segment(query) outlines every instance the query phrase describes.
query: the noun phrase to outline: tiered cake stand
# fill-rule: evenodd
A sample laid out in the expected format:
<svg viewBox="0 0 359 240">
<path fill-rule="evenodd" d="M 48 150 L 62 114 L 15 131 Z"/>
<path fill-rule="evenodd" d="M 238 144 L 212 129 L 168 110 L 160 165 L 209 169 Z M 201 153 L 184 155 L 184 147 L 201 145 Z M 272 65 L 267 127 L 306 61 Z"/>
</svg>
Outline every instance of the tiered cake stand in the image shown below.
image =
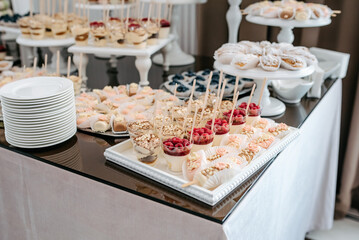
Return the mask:
<svg viewBox="0 0 359 240">
<path fill-rule="evenodd" d="M 77 3 L 75 5 L 76 8 L 83 8 L 91 10 L 96 10 L 101 11 L 105 9 L 110 10 L 114 10 L 123 9 L 121 8 L 127 9 L 127 8 L 132 6 L 134 4 L 123 4 L 125 5 L 119 4 L 108 4 L 90 3 L 84 3 L 86 4 L 79 3 L 81 4 Z"/>
<path fill-rule="evenodd" d="M 237 69 L 230 65 L 224 65 L 215 60 L 214 68 L 219 70 L 223 70 L 224 73 L 236 76 L 243 78 L 250 78 L 254 80 L 257 86 L 253 97 L 251 101 L 257 103 L 259 99 L 262 86 L 266 77 L 267 79 L 261 103 L 262 112 L 261 116 L 274 116 L 279 115 L 285 112 L 286 107 L 282 102 L 277 99 L 270 97 L 269 91 L 267 87 L 270 80 L 281 79 L 291 79 L 305 77 L 311 75 L 315 70 L 314 66 L 310 66 L 301 70 L 296 71 L 292 71 L 284 69 L 280 69 L 274 72 L 265 71 L 261 68 L 258 67 L 253 69 L 245 70 L 241 70 Z M 248 96 L 239 100 L 241 102 L 247 102 Z"/>
<path fill-rule="evenodd" d="M 247 21 L 253 23 L 261 25 L 279 27 L 281 28 L 281 30 L 277 37 L 277 41 L 280 42 L 293 43 L 294 39 L 293 28 L 300 28 L 319 27 L 328 25 L 332 22 L 330 18 L 326 19 L 310 20 L 305 21 L 289 20 L 284 20 L 276 18 L 266 18 L 259 16 L 255 16 L 247 15 L 246 18 Z"/>
<path fill-rule="evenodd" d="M 22 46 L 31 47 L 48 47 L 52 54 L 51 63 L 48 68 L 49 71 L 54 72 L 56 71 L 56 65 L 57 59 L 56 55 L 57 51 L 61 52 L 62 48 L 64 48 L 73 45 L 75 42 L 74 38 L 57 39 L 47 38 L 40 40 L 35 40 L 27 38 L 24 38 L 24 37 L 20 35 L 16 40 L 17 43 Z M 67 64 L 66 64 L 64 59 L 60 57 L 59 65 L 60 67 L 60 73 L 62 74 L 66 74 L 67 72 Z M 71 66 L 71 72 L 75 70 L 75 66 Z"/>
<path fill-rule="evenodd" d="M 171 35 L 166 39 L 159 39 L 157 44 L 148 46 L 143 49 L 138 49 L 131 47 L 116 48 L 107 46 L 108 47 L 99 47 L 93 46 L 91 42 L 89 46 L 71 46 L 68 50 L 69 52 L 74 53 L 74 63 L 79 69 L 80 61 L 79 53 L 83 53 L 83 67 L 82 65 L 83 72 L 82 76 L 83 76 L 82 82 L 83 84 L 82 88 L 87 88 L 87 84 L 86 67 L 88 62 L 88 58 L 85 54 L 104 54 L 112 57 L 111 59 L 120 56 L 136 56 L 135 64 L 140 76 L 140 80 L 139 84 L 143 86 L 149 85 L 148 77 L 148 73 L 152 64 L 151 56 L 158 51 L 161 50 L 165 60 L 164 69 L 166 71 L 168 71 L 169 67 L 167 60 L 167 47 L 170 42 L 175 38 Z M 117 64 L 115 63 L 110 67 L 117 68 Z"/>
<path fill-rule="evenodd" d="M 152 2 L 169 3 L 173 4 L 172 16 L 171 21 L 171 33 L 175 38 L 175 39 L 169 48 L 168 57 L 168 61 L 171 66 L 178 66 L 191 64 L 195 61 L 194 57 L 190 55 L 183 52 L 179 45 L 178 40 L 181 36 L 177 33 L 178 24 L 181 20 L 180 13 L 180 5 L 197 4 L 203 4 L 207 2 L 207 0 L 140 0 L 143 2 Z M 153 56 L 153 62 L 162 65 L 163 63 L 163 59 L 161 54 Z M 186 20 L 185 23 L 190 24 L 195 24 L 193 23 L 188 23 Z M 187 36 L 183 36 L 189 39 L 192 39 Z"/>
</svg>

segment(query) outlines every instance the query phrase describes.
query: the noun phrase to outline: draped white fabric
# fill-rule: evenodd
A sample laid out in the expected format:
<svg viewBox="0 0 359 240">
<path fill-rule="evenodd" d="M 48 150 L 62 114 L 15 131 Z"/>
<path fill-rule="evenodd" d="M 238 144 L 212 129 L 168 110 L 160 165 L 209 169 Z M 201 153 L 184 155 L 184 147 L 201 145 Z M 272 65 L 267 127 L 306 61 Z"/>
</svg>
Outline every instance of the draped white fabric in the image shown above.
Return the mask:
<svg viewBox="0 0 359 240">
<path fill-rule="evenodd" d="M 254 239 L 303 239 L 306 232 L 315 229 L 331 228 L 333 218 L 338 152 L 341 98 L 341 81 L 337 81 L 301 128 L 301 136 L 284 150 L 278 157 L 223 225 L 212 222 L 193 215 L 103 184 L 4 149 L 0 147 L 0 240 L 26 239 L 84 239 L 88 240 L 97 239 Z"/>
</svg>

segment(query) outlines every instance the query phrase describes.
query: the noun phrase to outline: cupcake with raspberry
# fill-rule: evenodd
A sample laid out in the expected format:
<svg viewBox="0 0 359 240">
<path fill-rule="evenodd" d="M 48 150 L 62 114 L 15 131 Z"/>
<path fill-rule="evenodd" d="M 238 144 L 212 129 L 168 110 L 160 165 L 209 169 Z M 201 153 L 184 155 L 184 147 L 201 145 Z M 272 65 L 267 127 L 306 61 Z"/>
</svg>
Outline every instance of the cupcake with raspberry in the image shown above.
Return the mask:
<svg viewBox="0 0 359 240">
<path fill-rule="evenodd" d="M 229 126 L 228 122 L 224 119 L 217 118 L 216 120 L 215 118 L 213 130 L 215 134 L 213 142 L 213 146 L 219 146 L 223 138 L 229 135 L 230 126 Z M 212 123 L 213 119 L 212 119 L 208 121 L 207 122 L 205 126 L 206 128 L 211 129 L 212 127 Z"/>
<path fill-rule="evenodd" d="M 252 125 L 252 124 L 260 119 L 261 111 L 262 110 L 260 106 L 254 103 L 250 103 L 249 106 L 247 115 L 246 120 L 246 124 L 248 125 Z M 247 103 L 243 101 L 239 107 L 239 108 L 246 109 L 247 109 Z"/>
<path fill-rule="evenodd" d="M 232 110 L 228 111 L 223 113 L 224 117 L 224 119 L 226 119 L 229 124 L 231 120 L 232 121 L 231 123 L 230 134 L 232 134 L 236 133 L 245 125 L 246 121 L 245 110 L 240 108 L 239 109 L 235 109 L 233 112 L 232 118 L 230 121 L 230 115 L 231 117 Z"/>
<path fill-rule="evenodd" d="M 192 147 L 193 144 L 187 139 L 175 137 L 171 137 L 169 138 L 164 138 L 162 142 L 162 145 L 164 156 L 170 170 L 174 172 L 181 172 L 183 163 L 187 158 L 191 151 Z"/>
<path fill-rule="evenodd" d="M 193 143 L 192 152 L 195 152 L 200 150 L 204 150 L 204 151 L 208 149 L 212 146 L 214 138 L 214 134 L 212 130 L 211 130 L 207 128 L 203 127 L 201 128 L 194 128 L 193 131 L 192 135 Z"/>
</svg>

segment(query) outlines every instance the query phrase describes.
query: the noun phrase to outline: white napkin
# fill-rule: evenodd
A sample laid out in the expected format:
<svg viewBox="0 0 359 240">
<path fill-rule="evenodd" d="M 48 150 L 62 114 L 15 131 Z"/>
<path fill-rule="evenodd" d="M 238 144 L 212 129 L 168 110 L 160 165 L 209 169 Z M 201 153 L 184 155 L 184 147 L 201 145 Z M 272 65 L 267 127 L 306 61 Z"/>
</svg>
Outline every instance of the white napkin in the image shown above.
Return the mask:
<svg viewBox="0 0 359 240">
<path fill-rule="evenodd" d="M 314 72 L 310 77 L 311 81 L 315 82 L 314 83 L 311 89 L 308 91 L 307 96 L 307 97 L 314 98 L 320 98 L 321 96 L 321 86 L 324 81 L 324 70 L 317 65 Z"/>
</svg>

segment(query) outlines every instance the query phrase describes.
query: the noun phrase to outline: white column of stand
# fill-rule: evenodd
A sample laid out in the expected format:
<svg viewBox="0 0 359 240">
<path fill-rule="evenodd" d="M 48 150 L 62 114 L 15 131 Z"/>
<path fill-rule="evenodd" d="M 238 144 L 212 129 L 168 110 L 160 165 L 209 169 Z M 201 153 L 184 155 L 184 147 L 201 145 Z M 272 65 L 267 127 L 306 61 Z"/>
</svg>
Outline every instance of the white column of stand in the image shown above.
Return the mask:
<svg viewBox="0 0 359 240">
<path fill-rule="evenodd" d="M 188 54 L 184 53 L 180 47 L 178 42 L 179 36 L 177 31 L 178 23 L 180 20 L 179 9 L 179 5 L 174 4 L 173 7 L 172 13 L 171 30 L 170 30 L 172 35 L 174 36 L 174 40 L 171 44 L 171 50 L 168 54 L 168 61 L 171 67 L 172 66 L 178 66 L 191 64 L 195 62 L 195 61 L 194 57 Z M 163 58 L 161 54 L 158 54 L 153 57 L 153 62 L 157 64 L 162 65 L 163 63 Z"/>
<path fill-rule="evenodd" d="M 149 71 L 152 64 L 150 57 L 151 56 L 136 56 L 135 65 L 138 71 L 140 76 L 140 80 L 139 85 L 142 86 L 147 86 L 149 85 L 148 76 Z"/>
<path fill-rule="evenodd" d="M 170 44 L 166 45 L 164 48 L 163 47 L 161 51 L 163 60 L 163 70 L 165 71 L 169 71 L 170 64 L 168 54 L 171 50 L 172 45 Z"/>
<path fill-rule="evenodd" d="M 292 44 L 294 40 L 293 27 L 281 27 L 281 31 L 280 32 L 277 36 L 277 41 L 279 42 L 290 43 Z"/>
<path fill-rule="evenodd" d="M 266 117 L 279 115 L 285 112 L 286 108 L 285 104 L 279 100 L 271 97 L 268 88 L 269 80 L 267 80 L 266 83 L 261 102 L 261 107 L 262 111 L 261 115 Z M 260 94 L 261 89 L 264 82 L 264 79 L 254 79 L 254 83 L 255 82 L 257 86 L 251 101 L 257 104 L 259 100 Z M 244 97 L 239 100 L 239 102 L 247 102 L 249 97 Z"/>
<path fill-rule="evenodd" d="M 88 58 L 87 54 L 83 54 L 82 65 L 82 77 L 81 90 L 82 92 L 86 91 L 88 87 L 87 86 L 87 79 L 88 81 L 87 72 Z M 80 67 L 80 53 L 74 53 L 73 56 L 73 61 L 77 69 L 81 68 Z"/>
<path fill-rule="evenodd" d="M 238 32 L 240 24 L 242 19 L 242 15 L 240 9 L 240 5 L 242 1 L 243 0 L 228 0 L 228 2 L 230 6 L 226 14 L 226 17 L 228 28 L 229 33 L 228 40 L 229 43 L 234 43 L 238 42 Z"/>
</svg>

